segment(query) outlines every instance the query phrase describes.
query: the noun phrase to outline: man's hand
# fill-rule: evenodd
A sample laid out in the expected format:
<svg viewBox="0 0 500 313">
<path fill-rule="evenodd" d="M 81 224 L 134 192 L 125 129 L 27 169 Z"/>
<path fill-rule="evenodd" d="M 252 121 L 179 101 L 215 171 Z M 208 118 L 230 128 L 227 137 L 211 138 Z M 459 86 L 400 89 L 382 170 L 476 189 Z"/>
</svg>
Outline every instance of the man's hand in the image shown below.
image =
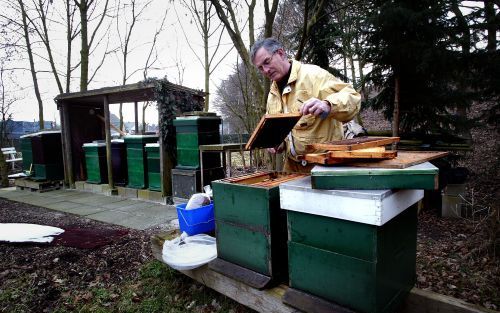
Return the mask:
<svg viewBox="0 0 500 313">
<path fill-rule="evenodd" d="M 284 143 L 281 144 L 276 147 L 272 148 L 269 148 L 265 149 L 269 152 L 267 153 L 276 154 L 283 152 L 284 148 Z"/>
<path fill-rule="evenodd" d="M 305 101 L 301 107 L 300 106 L 299 112 L 303 115 L 311 114 L 316 116 L 320 116 L 320 114 L 322 118 L 327 117 L 331 110 L 331 107 L 330 105 L 327 101 L 323 100 L 323 101 L 316 98 L 310 98 L 309 100 Z"/>
</svg>

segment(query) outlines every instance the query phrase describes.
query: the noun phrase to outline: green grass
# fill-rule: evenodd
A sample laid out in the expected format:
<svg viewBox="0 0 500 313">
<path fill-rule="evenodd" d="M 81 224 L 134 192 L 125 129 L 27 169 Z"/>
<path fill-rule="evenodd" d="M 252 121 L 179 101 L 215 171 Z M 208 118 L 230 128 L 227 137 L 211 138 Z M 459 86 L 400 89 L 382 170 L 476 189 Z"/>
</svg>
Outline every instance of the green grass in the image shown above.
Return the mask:
<svg viewBox="0 0 500 313">
<path fill-rule="evenodd" d="M 249 312 L 251 311 L 227 298 L 197 283 L 188 277 L 155 260 L 143 265 L 136 280 L 126 282 L 119 285 L 114 285 L 110 288 L 95 288 L 89 291 L 92 295 L 83 301 L 80 295 L 74 295 L 69 299 L 65 299 L 64 303 L 53 311 L 58 313 L 75 312 L 169 312 Z M 214 299 L 216 304 L 212 305 Z"/>
<path fill-rule="evenodd" d="M 5 289 L 0 289 L 0 312 L 10 312 L 14 313 L 21 312 L 28 312 L 33 310 L 29 305 L 32 299 L 36 297 L 35 293 L 36 289 L 32 285 L 32 280 L 29 274 L 24 274 L 19 276 L 14 280 L 10 280 L 7 284 L 9 287 Z"/>
</svg>

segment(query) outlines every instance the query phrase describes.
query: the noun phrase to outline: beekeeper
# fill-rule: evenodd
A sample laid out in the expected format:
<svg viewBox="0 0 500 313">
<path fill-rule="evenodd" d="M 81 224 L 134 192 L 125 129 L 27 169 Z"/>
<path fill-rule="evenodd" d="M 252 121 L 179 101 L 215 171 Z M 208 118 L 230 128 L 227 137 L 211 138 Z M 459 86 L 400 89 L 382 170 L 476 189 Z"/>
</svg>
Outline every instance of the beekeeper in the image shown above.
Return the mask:
<svg viewBox="0 0 500 313">
<path fill-rule="evenodd" d="M 305 145 L 315 143 L 322 143 L 342 139 L 342 122 L 349 121 L 359 112 L 361 97 L 350 84 L 343 82 L 325 70 L 315 65 L 305 64 L 288 58 L 282 44 L 274 38 L 265 38 L 255 42 L 250 51 L 251 60 L 261 73 L 272 81 L 266 108 L 267 114 L 300 112 L 302 116 L 284 142 L 279 147 L 267 149 L 272 153 L 280 153 L 286 149 L 285 154 L 286 158 L 283 171 L 308 173 L 312 168 L 313 164 L 303 164 L 296 158 L 300 154 L 324 152 L 307 149 Z"/>
</svg>

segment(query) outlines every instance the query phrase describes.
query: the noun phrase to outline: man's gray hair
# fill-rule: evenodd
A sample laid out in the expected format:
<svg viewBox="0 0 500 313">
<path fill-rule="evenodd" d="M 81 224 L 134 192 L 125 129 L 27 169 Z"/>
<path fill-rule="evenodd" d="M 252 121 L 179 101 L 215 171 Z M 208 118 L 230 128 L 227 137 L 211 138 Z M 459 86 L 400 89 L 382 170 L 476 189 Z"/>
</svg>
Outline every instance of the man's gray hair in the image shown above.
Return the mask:
<svg viewBox="0 0 500 313">
<path fill-rule="evenodd" d="M 271 37 L 267 38 L 264 38 L 256 41 L 253 45 L 250 50 L 251 61 L 253 62 L 255 57 L 256 52 L 262 47 L 271 54 L 275 52 L 279 49 L 282 48 L 283 50 L 283 45 L 277 40 Z"/>
</svg>

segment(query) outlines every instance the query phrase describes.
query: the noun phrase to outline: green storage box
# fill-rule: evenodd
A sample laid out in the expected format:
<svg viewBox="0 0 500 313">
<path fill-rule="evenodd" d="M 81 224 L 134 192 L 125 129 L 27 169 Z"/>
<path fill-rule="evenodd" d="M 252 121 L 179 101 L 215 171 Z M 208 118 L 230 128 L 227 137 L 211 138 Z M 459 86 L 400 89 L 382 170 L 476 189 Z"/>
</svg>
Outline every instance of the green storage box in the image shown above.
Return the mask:
<svg viewBox="0 0 500 313">
<path fill-rule="evenodd" d="M 162 187 L 161 183 L 160 162 L 160 152 L 158 143 L 147 143 L 145 147 L 147 158 L 148 181 L 149 185 L 148 189 L 154 191 L 161 191 L 161 187 Z"/>
<path fill-rule="evenodd" d="M 30 171 L 33 161 L 33 156 L 31 139 L 32 135 L 30 134 L 28 135 L 24 135 L 20 137 L 21 149 L 22 157 L 23 161 L 23 170 L 26 171 Z"/>
<path fill-rule="evenodd" d="M 312 187 L 316 189 L 414 189 L 429 189 L 433 190 L 438 188 L 438 168 L 428 162 L 401 169 L 389 168 L 373 168 L 351 167 L 341 167 L 315 166 L 311 172 Z"/>
<path fill-rule="evenodd" d="M 217 116 L 190 116 L 186 117 L 178 117 L 172 122 L 176 129 L 177 155 L 177 168 L 194 169 L 200 168 L 200 160 L 199 145 L 216 144 L 220 144 L 221 140 L 219 130 L 219 126 L 221 123 L 221 118 Z M 207 154 L 203 156 L 204 168 L 215 168 L 221 166 L 220 154 Z"/>
<path fill-rule="evenodd" d="M 128 187 L 139 189 L 143 189 L 148 187 L 148 179 L 147 158 L 145 148 L 145 143 L 154 143 L 158 141 L 158 136 L 154 135 L 130 135 L 123 138 L 126 145 L 128 177 Z"/>
<path fill-rule="evenodd" d="M 279 183 L 296 175 L 291 175 L 271 172 L 273 173 L 260 173 L 234 178 L 229 178 L 212 182 L 216 223 L 216 234 L 218 258 L 223 260 L 268 277 L 268 282 L 279 282 L 286 281 L 288 270 L 286 250 L 287 233 L 286 228 L 286 212 L 280 209 L 279 198 Z"/>
<path fill-rule="evenodd" d="M 288 231 L 289 286 L 294 289 L 360 312 L 393 312 L 403 301 L 415 283 L 416 269 L 417 202 L 423 197 L 423 190 L 319 190 L 311 188 L 311 177 L 284 183 L 280 187 L 281 207 L 287 211 Z"/>
<path fill-rule="evenodd" d="M 106 144 L 101 142 L 99 143 L 87 143 L 83 144 L 83 149 L 85 153 L 87 180 L 88 183 L 101 184 L 108 182 L 107 165 L 106 154 Z"/>
</svg>

